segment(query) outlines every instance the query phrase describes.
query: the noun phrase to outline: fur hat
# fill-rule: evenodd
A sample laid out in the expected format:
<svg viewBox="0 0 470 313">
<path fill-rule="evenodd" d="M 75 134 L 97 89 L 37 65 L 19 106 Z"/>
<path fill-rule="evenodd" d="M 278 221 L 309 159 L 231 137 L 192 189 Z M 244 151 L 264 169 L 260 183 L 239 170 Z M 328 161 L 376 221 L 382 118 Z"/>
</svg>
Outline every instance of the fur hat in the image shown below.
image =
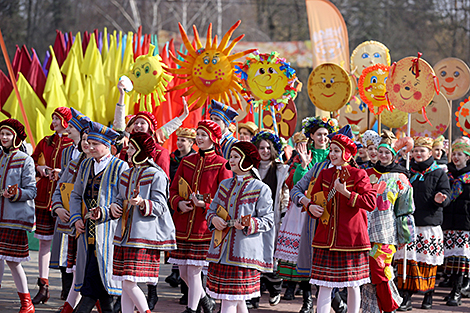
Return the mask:
<svg viewBox="0 0 470 313">
<path fill-rule="evenodd" d="M 142 164 L 148 160 L 152 160 L 156 157 L 157 153 L 155 142 L 151 135 L 147 133 L 138 132 L 131 134 L 129 141 L 137 150 L 132 157 L 133 164 Z"/>
<path fill-rule="evenodd" d="M 261 160 L 258 150 L 254 144 L 247 142 L 239 141 L 232 146 L 231 150 L 234 150 L 241 155 L 241 158 L 239 166 L 240 169 L 245 172 L 250 170 L 253 168 L 258 168 Z M 226 163 L 230 166 L 228 162 Z"/>
</svg>

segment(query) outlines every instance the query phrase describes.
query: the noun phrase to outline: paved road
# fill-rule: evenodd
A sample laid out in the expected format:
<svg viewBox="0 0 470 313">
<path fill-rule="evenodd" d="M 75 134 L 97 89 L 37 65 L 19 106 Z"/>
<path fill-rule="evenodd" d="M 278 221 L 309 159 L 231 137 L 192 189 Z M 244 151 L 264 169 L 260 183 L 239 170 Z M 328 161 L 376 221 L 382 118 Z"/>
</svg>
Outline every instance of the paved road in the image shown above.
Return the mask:
<svg viewBox="0 0 470 313">
<path fill-rule="evenodd" d="M 179 288 L 172 288 L 167 284 L 163 280 L 170 273 L 171 265 L 163 264 L 160 269 L 160 277 L 162 277 L 162 282 L 158 285 L 159 302 L 153 312 L 170 313 L 180 313 L 184 311 L 184 307 L 178 304 L 178 300 L 180 296 Z M 0 313 L 17 313 L 20 307 L 19 300 L 10 272 L 7 265 L 5 265 L 5 272 L 2 284 L 0 290 Z M 442 300 L 444 296 L 450 292 L 450 288 L 437 288 L 432 310 L 421 310 L 420 307 L 423 296 L 419 295 L 413 297 L 413 312 L 427 312 L 431 313 L 442 312 L 470 312 L 470 299 L 463 299 L 463 305 L 459 307 L 448 307 Z M 51 270 L 50 277 L 50 286 L 51 297 L 46 304 L 40 304 L 36 306 L 36 313 L 53 313 L 64 303 L 60 298 L 60 272 L 57 270 Z M 256 310 L 251 310 L 252 313 L 298 312 L 301 306 L 301 296 L 292 301 L 283 301 L 275 307 L 271 307 L 268 302 L 268 295 L 264 294 L 261 300 L 260 308 Z M 30 251 L 32 261 L 23 263 L 23 266 L 28 277 L 28 284 L 33 297 L 39 288 L 36 285 L 38 272 L 37 267 L 37 251 Z M 140 286 L 147 292 L 145 285 Z"/>
</svg>

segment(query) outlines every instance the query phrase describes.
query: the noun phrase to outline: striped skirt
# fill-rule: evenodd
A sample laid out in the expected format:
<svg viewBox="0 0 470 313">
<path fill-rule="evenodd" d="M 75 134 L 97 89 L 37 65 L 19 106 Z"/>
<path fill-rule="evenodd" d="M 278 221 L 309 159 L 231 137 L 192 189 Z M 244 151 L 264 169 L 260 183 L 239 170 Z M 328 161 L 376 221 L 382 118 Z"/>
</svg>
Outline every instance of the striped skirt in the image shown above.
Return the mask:
<svg viewBox="0 0 470 313">
<path fill-rule="evenodd" d="M 113 279 L 121 281 L 128 280 L 135 282 L 146 282 L 157 283 L 158 281 L 160 258 L 160 250 L 154 249 L 138 248 L 130 247 L 114 246 L 113 267 Z"/>
<path fill-rule="evenodd" d="M 421 262 L 417 262 L 413 260 L 407 260 L 407 265 L 406 269 L 407 277 L 405 283 L 403 283 L 403 260 L 395 260 L 395 264 L 397 268 L 398 288 L 400 290 L 404 290 L 414 292 L 425 293 L 434 290 L 437 270 L 437 265 L 432 265 L 425 263 Z"/>
<path fill-rule="evenodd" d="M 208 262 L 206 260 L 207 255 L 210 245 L 210 241 L 197 242 L 193 242 L 181 241 L 177 240 L 177 245 L 178 249 L 170 251 L 170 257 L 168 262 L 178 265 L 208 266 Z"/>
<path fill-rule="evenodd" d="M 233 266 L 210 262 L 208 271 L 206 291 L 212 298 L 226 300 L 248 300 L 252 298 L 260 296 L 260 272 L 255 269 Z"/>
<path fill-rule="evenodd" d="M 312 267 L 310 283 L 331 288 L 337 288 L 361 286 L 362 285 L 370 282 L 369 273 L 369 251 L 333 251 L 326 249 L 314 248 L 313 253 Z"/>
<path fill-rule="evenodd" d="M 311 278 L 308 276 L 302 275 L 298 273 L 296 269 L 297 265 L 296 263 L 282 260 L 278 260 L 278 270 L 279 276 L 283 279 L 290 281 L 300 282 L 301 281 L 307 281 Z"/>
<path fill-rule="evenodd" d="M 3 260 L 15 262 L 30 261 L 29 250 L 28 239 L 26 231 L 22 230 L 6 228 L 0 227 L 0 260 Z"/>
<path fill-rule="evenodd" d="M 55 218 L 51 216 L 51 211 L 47 209 L 43 209 L 35 208 L 36 223 L 35 238 L 42 240 L 52 240 L 55 228 Z"/>
</svg>

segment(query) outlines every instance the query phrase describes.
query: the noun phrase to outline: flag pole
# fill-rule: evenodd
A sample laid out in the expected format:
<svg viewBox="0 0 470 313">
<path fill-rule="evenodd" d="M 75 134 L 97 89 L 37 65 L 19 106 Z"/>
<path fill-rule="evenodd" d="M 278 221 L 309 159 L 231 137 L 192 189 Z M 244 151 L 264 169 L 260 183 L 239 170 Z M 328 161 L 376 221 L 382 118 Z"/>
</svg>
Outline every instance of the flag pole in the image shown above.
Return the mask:
<svg viewBox="0 0 470 313">
<path fill-rule="evenodd" d="M 26 131 L 30 140 L 32 146 L 34 151 L 36 146 L 28 120 L 26 114 L 21 98 L 19 92 L 16 80 L 10 60 L 8 54 L 3 37 L 1 30 L 0 31 L 0 43 L 1 49 L 3 53 L 8 70 L 12 85 L 13 85 L 14 89 L 21 111 L 25 124 Z"/>
</svg>

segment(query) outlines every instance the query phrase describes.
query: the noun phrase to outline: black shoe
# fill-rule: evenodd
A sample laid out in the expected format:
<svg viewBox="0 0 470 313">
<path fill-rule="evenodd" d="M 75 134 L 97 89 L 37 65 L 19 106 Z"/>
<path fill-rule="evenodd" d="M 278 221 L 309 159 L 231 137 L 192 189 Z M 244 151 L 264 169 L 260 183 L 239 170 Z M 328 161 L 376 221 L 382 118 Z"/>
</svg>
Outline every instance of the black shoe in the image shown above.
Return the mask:
<svg viewBox="0 0 470 313">
<path fill-rule="evenodd" d="M 84 296 L 82 296 L 79 302 L 75 308 L 73 312 L 76 313 L 87 313 L 91 312 L 97 302 L 97 300 L 90 297 Z"/>
<path fill-rule="evenodd" d="M 269 303 L 271 306 L 275 306 L 279 303 L 281 299 L 281 295 L 279 294 L 275 295 L 271 296 L 271 294 L 269 298 Z"/>
<path fill-rule="evenodd" d="M 433 291 L 428 291 L 430 292 L 425 293 L 423 301 L 421 307 L 421 309 L 431 309 L 432 307 L 432 297 Z"/>
<path fill-rule="evenodd" d="M 179 275 L 176 271 L 172 271 L 172 273 L 168 276 L 165 278 L 165 282 L 169 284 L 170 286 L 174 288 L 178 287 L 181 282 L 181 279 Z"/>
<path fill-rule="evenodd" d="M 67 273 L 65 267 L 60 267 L 61 275 L 62 288 L 61 293 L 61 300 L 66 300 L 70 291 L 73 280 L 73 273 Z"/>
<path fill-rule="evenodd" d="M 245 300 L 247 308 L 249 309 L 253 309 L 254 307 L 252 303 L 251 299 L 249 300 Z"/>
<path fill-rule="evenodd" d="M 183 295 L 179 300 L 179 304 L 183 305 L 187 305 L 188 303 L 188 296 L 187 294 L 183 294 Z"/>
<path fill-rule="evenodd" d="M 403 299 L 402 303 L 398 309 L 396 310 L 399 311 L 408 311 L 412 310 L 411 298 L 411 294 L 407 291 L 403 291 L 403 296 L 402 294 Z"/>
<path fill-rule="evenodd" d="M 336 292 L 334 297 L 331 302 L 331 306 L 336 313 L 346 313 L 347 311 L 347 305 L 342 299 L 339 292 Z"/>
<path fill-rule="evenodd" d="M 193 310 L 188 307 L 186 307 L 185 311 L 182 312 L 185 313 L 195 313 L 198 311 Z"/>
<path fill-rule="evenodd" d="M 448 297 L 446 304 L 446 305 L 451 306 L 459 306 L 462 304 L 461 297 L 461 292 L 463 280 L 463 276 L 458 276 L 454 281 L 453 289 Z"/>
<path fill-rule="evenodd" d="M 295 290 L 295 295 L 303 295 L 303 290 L 299 287 L 300 288 L 297 288 L 296 292 Z"/>
<path fill-rule="evenodd" d="M 311 296 L 311 291 L 305 291 L 304 289 L 303 296 L 303 304 L 299 312 L 300 313 L 313 313 L 314 311 L 313 300 Z"/>
<path fill-rule="evenodd" d="M 114 299 L 113 309 L 113 313 L 121 313 L 121 296 L 115 296 Z"/>
<path fill-rule="evenodd" d="M 462 298 L 466 298 L 470 297 L 470 281 L 469 277 L 464 277 L 463 280 L 461 291 L 461 296 Z"/>
<path fill-rule="evenodd" d="M 153 310 L 155 306 L 158 301 L 157 289 L 157 285 L 147 285 L 148 289 L 147 303 L 148 303 L 149 310 Z"/>
<path fill-rule="evenodd" d="M 201 307 L 204 313 L 212 313 L 215 307 L 215 301 L 211 301 L 213 300 L 206 294 L 203 298 L 200 299 L 199 304 Z"/>
<path fill-rule="evenodd" d="M 288 281 L 287 282 L 287 287 L 284 295 L 282 299 L 285 300 L 290 301 L 295 299 L 295 292 L 296 282 Z"/>
<path fill-rule="evenodd" d="M 246 300 L 246 302 L 247 308 L 252 309 L 258 309 L 259 307 L 259 305 L 260 297 L 256 297 L 249 300 Z"/>
<path fill-rule="evenodd" d="M 444 280 L 437 285 L 440 287 L 452 287 L 452 282 L 450 278 L 450 276 L 445 276 Z"/>
</svg>

